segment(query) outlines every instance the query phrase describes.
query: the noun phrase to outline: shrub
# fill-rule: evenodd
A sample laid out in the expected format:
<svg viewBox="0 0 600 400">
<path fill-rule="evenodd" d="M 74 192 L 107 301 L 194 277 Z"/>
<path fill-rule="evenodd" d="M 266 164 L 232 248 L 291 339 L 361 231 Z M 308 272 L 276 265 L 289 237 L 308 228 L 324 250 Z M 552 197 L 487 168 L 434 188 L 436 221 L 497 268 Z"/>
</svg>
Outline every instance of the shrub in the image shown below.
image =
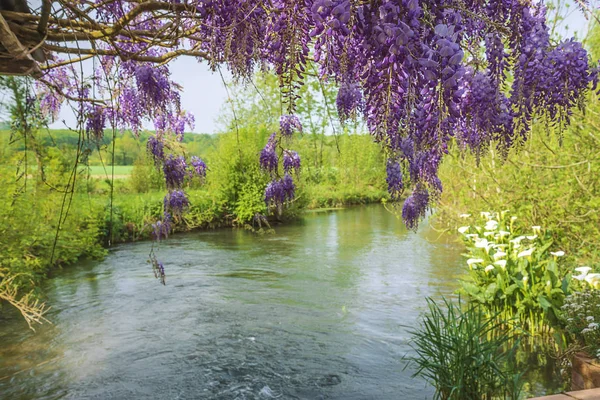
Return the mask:
<svg viewBox="0 0 600 400">
<path fill-rule="evenodd" d="M 600 358 L 600 291 L 592 289 L 579 292 L 575 292 L 567 297 L 562 308 L 562 319 L 565 325 L 565 330 L 575 346 L 582 346 L 591 355 Z"/>
<path fill-rule="evenodd" d="M 532 334 L 543 331 L 547 332 L 549 327 L 556 323 L 558 314 L 569 289 L 570 275 L 561 272 L 558 264 L 564 252 L 549 252 L 553 242 L 550 233 L 537 226 L 532 227 L 532 232 L 524 233 L 516 223 L 517 218 L 507 212 L 495 213 L 483 212 L 480 217 L 473 219 L 471 225 L 458 228 L 467 250 L 468 279 L 461 283 L 461 293 L 467 295 L 470 300 L 482 305 L 489 316 L 497 314 L 507 321 L 516 319 Z"/>
</svg>

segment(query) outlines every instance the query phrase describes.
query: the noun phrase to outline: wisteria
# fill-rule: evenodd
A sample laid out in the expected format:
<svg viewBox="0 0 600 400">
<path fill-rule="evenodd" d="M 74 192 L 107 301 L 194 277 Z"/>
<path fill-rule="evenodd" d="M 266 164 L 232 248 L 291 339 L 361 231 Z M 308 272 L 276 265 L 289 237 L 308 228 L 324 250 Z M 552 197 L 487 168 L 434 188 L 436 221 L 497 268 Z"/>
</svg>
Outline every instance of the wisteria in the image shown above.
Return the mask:
<svg viewBox="0 0 600 400">
<path fill-rule="evenodd" d="M 285 172 L 288 173 L 295 171 L 295 172 L 299 172 L 301 165 L 301 160 L 299 155 L 296 151 L 290 150 L 284 150 L 283 154 L 284 156 L 284 161 L 283 163 Z"/>
<path fill-rule="evenodd" d="M 285 115 L 280 118 L 280 131 L 281 135 L 285 137 L 289 137 L 293 135 L 293 133 L 298 132 L 302 132 L 302 126 L 300 121 L 297 116 L 293 115 Z"/>
<path fill-rule="evenodd" d="M 337 95 L 336 102 L 339 118 L 343 122 L 356 115 L 363 110 L 363 100 L 361 91 L 357 83 L 349 83 L 343 82 L 340 87 Z"/>
<path fill-rule="evenodd" d="M 86 131 L 89 135 L 91 134 L 97 140 L 102 140 L 104 133 L 104 129 L 106 125 L 106 119 L 103 108 L 99 106 L 95 106 L 88 115 L 86 122 Z"/>
<path fill-rule="evenodd" d="M 164 199 L 164 205 L 165 215 L 171 215 L 169 214 L 180 216 L 185 210 L 189 205 L 189 201 L 186 194 L 183 190 L 173 190 L 166 195 Z"/>
<path fill-rule="evenodd" d="M 167 238 L 171 232 L 172 226 L 172 218 L 170 214 L 165 211 L 162 220 L 159 220 L 152 224 L 152 235 L 155 241 L 159 241 Z"/>
<path fill-rule="evenodd" d="M 188 55 L 209 63 L 213 69 L 224 64 L 235 78 L 250 78 L 258 66 L 270 68 L 278 75 L 284 107 L 278 132 L 270 137 L 259 157 L 261 167 L 272 179 L 264 194 L 268 204 L 281 204 L 293 197 L 291 173 L 299 163 L 288 150 L 288 139 L 303 130 L 294 110 L 312 55 L 320 77 L 339 84 L 336 104 L 341 121 L 354 116 L 363 117 L 371 135 L 381 144 L 389 158 L 387 184 L 393 198 L 398 201 L 403 190 L 412 193 L 406 198 L 402 213 L 407 226 L 414 228 L 441 193 L 442 185 L 438 177 L 438 167 L 453 142 L 478 155 L 493 145 L 503 154 L 528 138 L 533 120 L 538 117 L 560 131 L 568 124 L 575 107 L 583 107 L 585 97 L 598 81 L 597 67 L 580 43 L 574 40 L 551 41 L 544 1 L 502 0 L 381 0 L 373 1 L 325 0 L 245 0 L 141 2 L 130 0 L 57 0 L 64 14 L 49 21 L 43 50 L 55 54 L 38 85 L 41 111 L 55 118 L 65 99 L 86 104 L 80 108 L 89 118 L 85 126 L 88 132 L 100 133 L 100 126 L 111 124 L 136 132 L 153 123 L 156 133 L 147 144 L 158 166 L 163 169 L 169 190 L 181 190 L 189 165 L 183 158 L 166 151 L 167 136 L 173 134 L 181 141 L 184 129 L 194 122 L 180 106 L 180 86 L 172 80 L 168 62 L 178 55 Z M 58 56 L 62 53 L 90 54 L 99 59 L 91 81 L 81 77 L 82 70 Z M 20 30 L 37 32 L 39 15 L 33 14 L 35 26 L 23 25 Z M 93 41 L 93 45 L 67 47 L 72 40 Z M 578 2 L 587 11 L 587 2 Z"/>
<path fill-rule="evenodd" d="M 166 184 L 168 189 L 175 189 L 181 187 L 187 174 L 187 164 L 185 158 L 182 156 L 174 156 L 171 154 L 164 159 L 163 168 Z"/>
<path fill-rule="evenodd" d="M 388 190 L 393 201 L 394 200 L 398 200 L 402 194 L 404 186 L 403 184 L 401 166 L 397 161 L 389 160 L 386 167 L 387 176 L 386 180 L 388 185 Z"/>
<path fill-rule="evenodd" d="M 270 182 L 267 186 L 265 193 L 265 202 L 269 205 L 281 206 L 287 201 L 292 201 L 295 197 L 295 190 L 296 188 L 293 179 L 290 175 L 286 173 L 283 178 Z"/>
<path fill-rule="evenodd" d="M 203 160 L 196 156 L 192 156 L 190 160 L 191 168 L 190 172 L 190 176 L 193 177 L 194 175 L 202 179 L 206 177 L 207 170 L 207 166 Z"/>
<path fill-rule="evenodd" d="M 150 255 L 150 259 L 155 277 L 164 285 L 166 285 L 166 278 L 165 269 L 163 263 L 159 261 L 156 257 L 156 255 L 152 252 Z"/>
<path fill-rule="evenodd" d="M 402 211 L 402 216 L 408 228 L 413 230 L 417 229 L 419 220 L 425 216 L 426 214 L 430 199 L 428 190 L 422 186 L 418 186 L 406 200 L 404 203 Z"/>
<path fill-rule="evenodd" d="M 277 170 L 279 165 L 279 160 L 276 149 L 277 143 L 278 143 L 277 134 L 273 133 L 269 138 L 267 143 L 260 153 L 260 166 L 266 171 L 274 174 Z"/>
<path fill-rule="evenodd" d="M 163 138 L 157 135 L 153 135 L 149 137 L 147 144 L 147 149 L 155 164 L 155 165 L 159 166 L 163 162 L 164 158 L 164 145 Z"/>
</svg>

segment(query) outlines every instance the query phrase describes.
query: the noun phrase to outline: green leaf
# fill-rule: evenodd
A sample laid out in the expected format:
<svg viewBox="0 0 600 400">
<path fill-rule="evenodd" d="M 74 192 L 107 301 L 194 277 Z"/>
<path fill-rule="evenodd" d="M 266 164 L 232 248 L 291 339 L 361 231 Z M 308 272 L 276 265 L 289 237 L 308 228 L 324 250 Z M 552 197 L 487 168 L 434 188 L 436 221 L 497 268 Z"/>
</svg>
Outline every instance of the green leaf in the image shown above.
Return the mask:
<svg viewBox="0 0 600 400">
<path fill-rule="evenodd" d="M 562 280 L 562 290 L 565 295 L 569 293 L 569 287 L 572 276 L 569 274 Z"/>
<path fill-rule="evenodd" d="M 550 301 L 544 296 L 540 294 L 537 298 L 538 302 L 543 309 L 545 311 L 546 311 L 553 306 L 552 305 Z"/>
<path fill-rule="evenodd" d="M 513 294 L 515 290 L 519 288 L 519 285 L 517 284 L 512 284 L 505 290 L 505 294 L 508 296 L 512 295 Z"/>
</svg>

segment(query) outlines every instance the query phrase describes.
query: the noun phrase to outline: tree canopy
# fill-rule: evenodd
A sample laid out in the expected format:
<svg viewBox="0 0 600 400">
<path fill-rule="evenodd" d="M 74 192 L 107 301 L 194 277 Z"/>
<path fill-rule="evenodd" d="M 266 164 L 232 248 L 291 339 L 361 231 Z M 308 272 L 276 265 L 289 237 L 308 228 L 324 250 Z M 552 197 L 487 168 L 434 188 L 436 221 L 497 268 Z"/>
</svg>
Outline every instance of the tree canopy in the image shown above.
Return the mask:
<svg viewBox="0 0 600 400">
<path fill-rule="evenodd" d="M 65 100 L 73 103 L 80 117 L 80 129 L 100 138 L 106 128 L 140 130 L 145 120 L 153 122 L 156 133 L 147 143 L 158 165 L 163 168 L 171 192 L 166 199 L 172 210 L 186 203 L 178 185 L 187 167 L 186 161 L 170 153 L 166 137 L 171 134 L 181 139 L 186 126 L 193 125 L 193 117 L 180 108 L 180 86 L 171 78 L 168 62 L 181 55 L 192 56 L 216 69 L 227 68 L 236 79 L 250 80 L 257 69 L 272 69 L 278 77 L 285 109 L 281 111 L 280 130 L 272 135 L 261 154 L 260 163 L 272 179 L 265 192 L 265 202 L 276 208 L 294 197 L 293 170 L 301 164 L 297 154 L 287 148 L 287 138 L 302 130 L 295 107 L 305 75 L 312 74 L 333 81 L 339 86 L 336 102 L 340 120 L 363 116 L 372 135 L 384 147 L 388 159 L 387 182 L 392 197 L 398 201 L 406 189 L 412 189 L 403 206 L 402 215 L 408 227 L 414 229 L 443 189 L 437 171 L 452 139 L 464 149 L 479 154 L 491 145 L 505 154 L 513 146 L 527 139 L 533 119 L 542 118 L 559 130 L 568 124 L 574 107 L 583 107 L 585 94 L 596 87 L 598 72 L 581 43 L 573 39 L 554 41 L 550 35 L 544 2 L 531 0 L 176 0 L 166 1 L 112 0 L 42 1 L 39 8 L 31 10 L 23 0 L 0 1 L 0 28 L 12 35 L 0 35 L 1 51 L 16 59 L 33 57 L 40 110 L 47 116 L 56 118 Z M 576 2 L 587 12 L 591 6 L 584 0 Z M 82 68 L 82 62 L 91 59 L 92 68 Z M 309 68 L 314 59 L 318 68 Z"/>
</svg>

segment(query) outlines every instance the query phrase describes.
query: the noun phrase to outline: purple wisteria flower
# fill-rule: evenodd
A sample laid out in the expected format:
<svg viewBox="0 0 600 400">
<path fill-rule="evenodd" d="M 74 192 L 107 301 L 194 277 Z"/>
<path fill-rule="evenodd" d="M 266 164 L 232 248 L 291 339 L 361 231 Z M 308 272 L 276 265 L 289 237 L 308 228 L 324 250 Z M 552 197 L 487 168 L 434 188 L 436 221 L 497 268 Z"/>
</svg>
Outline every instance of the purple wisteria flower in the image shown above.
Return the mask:
<svg viewBox="0 0 600 400">
<path fill-rule="evenodd" d="M 147 149 L 151 156 L 156 166 L 158 166 L 163 162 L 164 158 L 164 143 L 161 136 L 155 136 L 153 135 L 149 137 L 147 144 Z"/>
<path fill-rule="evenodd" d="M 186 210 L 189 205 L 189 201 L 184 191 L 180 190 L 173 190 L 166 195 L 164 199 L 164 208 L 165 212 L 169 212 L 174 215 L 180 215 Z"/>
<path fill-rule="evenodd" d="M 157 133 L 159 134 L 174 133 L 178 141 L 183 141 L 186 125 L 191 129 L 194 129 L 195 119 L 191 113 L 183 112 L 178 113 L 169 113 L 157 115 L 154 119 L 154 125 Z"/>
<path fill-rule="evenodd" d="M 284 115 L 280 117 L 280 132 L 283 137 L 290 137 L 296 132 L 302 132 L 302 126 L 300 121 L 297 116 L 293 115 Z"/>
<path fill-rule="evenodd" d="M 202 179 L 204 179 L 206 176 L 207 171 L 207 167 L 203 160 L 196 156 L 192 156 L 190 160 L 191 168 L 190 172 L 190 176 L 193 176 L 194 174 Z"/>
<path fill-rule="evenodd" d="M 152 235 L 155 241 L 159 241 L 168 237 L 171 231 L 172 227 L 171 223 L 172 219 L 171 215 L 167 212 L 164 212 L 162 220 L 159 220 L 152 224 Z"/>
<path fill-rule="evenodd" d="M 171 93 L 171 86 L 166 74 L 162 73 L 158 68 L 148 64 L 142 64 L 136 68 L 134 72 L 138 90 L 143 103 L 147 106 L 155 107 L 162 110 L 165 109 Z"/>
<path fill-rule="evenodd" d="M 88 115 L 85 126 L 86 126 L 86 131 L 88 135 L 93 135 L 96 140 L 101 140 L 104 135 L 104 130 L 106 122 L 105 114 L 103 108 L 99 106 L 95 106 Z"/>
<path fill-rule="evenodd" d="M 272 173 L 276 173 L 278 168 L 278 157 L 276 152 L 277 138 L 276 133 L 271 134 L 267 143 L 260 153 L 260 162 L 261 168 L 268 172 Z"/>
<path fill-rule="evenodd" d="M 343 122 L 355 115 L 358 112 L 362 111 L 364 106 L 362 95 L 360 88 L 357 83 L 349 83 L 343 82 L 339 89 L 336 100 L 336 104 L 340 120 Z"/>
<path fill-rule="evenodd" d="M 150 261 L 151 261 L 155 278 L 159 279 L 160 282 L 164 285 L 166 285 L 166 278 L 165 271 L 163 263 L 158 260 L 154 254 L 155 253 L 151 253 L 150 257 Z"/>
<path fill-rule="evenodd" d="M 429 193 L 426 188 L 419 185 L 405 201 L 402 212 L 402 217 L 408 229 L 413 230 L 417 230 L 419 221 L 426 215 L 426 213 L 429 203 Z"/>
<path fill-rule="evenodd" d="M 281 180 L 276 180 L 269 182 L 265 190 L 265 195 L 264 199 L 267 206 L 272 204 L 277 205 L 282 205 L 285 201 L 285 192 Z"/>
<path fill-rule="evenodd" d="M 290 175 L 286 173 L 282 179 L 275 180 L 270 182 L 267 186 L 265 192 L 265 203 L 268 205 L 274 205 L 279 206 L 283 205 L 286 201 L 290 201 L 294 199 L 295 195 L 295 185 L 293 179 Z"/>
<path fill-rule="evenodd" d="M 284 150 L 283 157 L 283 161 L 284 171 L 287 173 L 293 172 L 291 171 L 299 172 L 301 165 L 301 161 L 300 157 L 296 151 L 288 150 Z"/>
<path fill-rule="evenodd" d="M 187 169 L 187 165 L 184 156 L 174 156 L 170 154 L 169 156 L 164 159 L 163 168 L 166 184 L 168 189 L 177 189 L 181 187 L 184 181 L 186 174 Z"/>
<path fill-rule="evenodd" d="M 403 184 L 401 168 L 400 164 L 396 161 L 388 160 L 386 169 L 387 175 L 386 179 L 388 186 L 388 192 L 390 193 L 391 199 L 395 201 L 399 200 L 404 188 Z"/>
</svg>

